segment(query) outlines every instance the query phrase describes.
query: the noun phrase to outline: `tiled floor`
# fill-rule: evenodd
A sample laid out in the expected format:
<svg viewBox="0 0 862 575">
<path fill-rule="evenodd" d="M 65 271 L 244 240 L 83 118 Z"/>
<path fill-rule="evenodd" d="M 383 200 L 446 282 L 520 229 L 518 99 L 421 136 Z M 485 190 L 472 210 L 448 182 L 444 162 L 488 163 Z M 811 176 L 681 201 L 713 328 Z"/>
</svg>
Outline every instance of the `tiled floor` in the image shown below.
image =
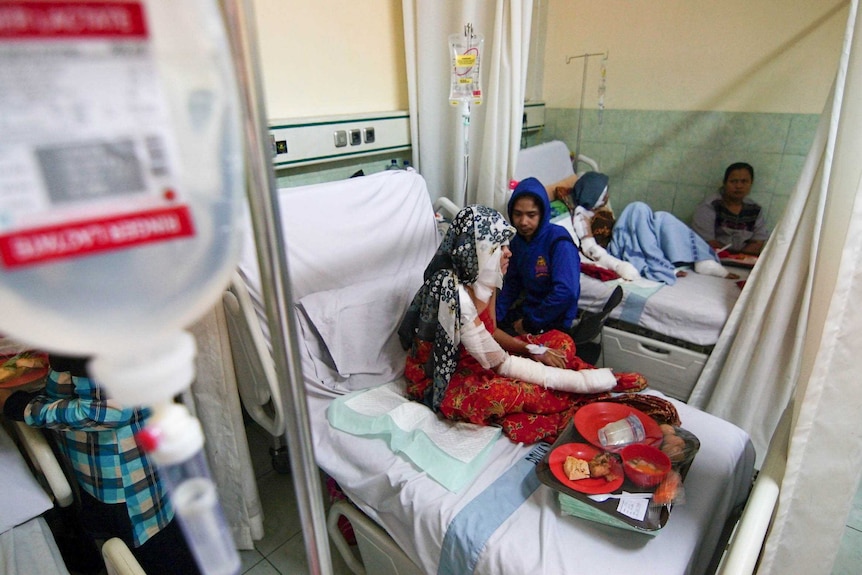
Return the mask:
<svg viewBox="0 0 862 575">
<path fill-rule="evenodd" d="M 273 470 L 269 453 L 270 440 L 266 433 L 253 422 L 249 422 L 246 426 L 252 458 L 264 513 L 264 536 L 262 540 L 255 542 L 255 551 L 240 551 L 244 573 L 248 575 L 304 575 L 309 573 L 299 514 L 294 491 L 293 476 L 289 474 L 280 474 Z M 348 575 L 352 573 L 333 546 L 333 575 Z"/>
</svg>

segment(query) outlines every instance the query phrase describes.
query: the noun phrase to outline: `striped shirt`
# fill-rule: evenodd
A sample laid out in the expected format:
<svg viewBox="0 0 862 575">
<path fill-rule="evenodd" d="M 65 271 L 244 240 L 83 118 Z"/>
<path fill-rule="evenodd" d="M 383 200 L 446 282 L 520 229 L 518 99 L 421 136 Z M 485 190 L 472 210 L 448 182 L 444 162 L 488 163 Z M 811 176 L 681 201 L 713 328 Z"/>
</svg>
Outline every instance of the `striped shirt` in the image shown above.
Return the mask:
<svg viewBox="0 0 862 575">
<path fill-rule="evenodd" d="M 155 466 L 139 448 L 133 436 L 144 426 L 144 420 L 149 414 L 147 409 L 124 409 L 104 396 L 91 379 L 51 370 L 44 391 L 30 401 L 24 413 L 26 424 L 36 427 L 44 427 L 55 431 L 61 449 L 69 459 L 81 488 L 100 501 L 110 504 L 125 503 L 133 529 L 135 546 L 140 546 L 166 526 L 173 517 L 173 511 L 163 485 L 156 474 Z"/>
<path fill-rule="evenodd" d="M 692 229 L 707 241 L 716 241 L 723 245 L 730 245 L 730 250 L 734 252 L 741 251 L 749 241 L 764 241 L 768 239 L 769 234 L 761 207 L 754 202 L 747 199 L 743 200 L 743 206 L 739 214 L 735 214 L 724 207 L 720 195 L 715 195 L 708 198 L 697 206 L 692 223 Z"/>
</svg>

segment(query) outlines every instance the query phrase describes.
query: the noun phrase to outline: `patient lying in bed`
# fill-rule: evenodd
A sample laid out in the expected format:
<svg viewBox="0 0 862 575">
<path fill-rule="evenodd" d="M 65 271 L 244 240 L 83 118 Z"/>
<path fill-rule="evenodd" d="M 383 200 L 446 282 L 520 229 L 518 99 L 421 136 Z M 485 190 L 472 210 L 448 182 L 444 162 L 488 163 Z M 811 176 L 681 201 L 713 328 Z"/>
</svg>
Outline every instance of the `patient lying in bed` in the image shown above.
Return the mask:
<svg viewBox="0 0 862 575">
<path fill-rule="evenodd" d="M 699 236 L 685 224 L 668 212 L 655 212 L 642 201 L 628 204 L 616 221 L 609 205 L 608 176 L 597 172 L 588 172 L 581 177 L 573 176 L 546 187 L 551 200 L 564 201 L 570 211 L 574 230 L 580 241 L 581 252 L 600 266 L 614 271 L 625 280 L 636 280 L 641 276 L 673 286 L 678 275 L 685 275 L 678 266 L 692 264 L 696 273 L 738 280 L 738 275 L 731 273 L 720 264 L 716 252 Z"/>
<path fill-rule="evenodd" d="M 415 296 L 399 329 L 402 346 L 409 350 L 405 372 L 408 394 L 449 419 L 487 425 L 500 425 L 504 433 L 515 442 L 554 441 L 580 406 L 593 401 L 610 399 L 612 391 L 640 391 L 646 383 L 639 374 L 613 374 L 610 369 L 597 369 L 577 358 L 571 337 L 554 329 L 540 335 L 514 337 L 507 351 L 492 337 L 496 327 L 495 301 L 510 255 L 507 245 L 514 232 L 499 213 L 484 206 L 467 206 L 455 217 L 439 249 L 426 269 L 424 283 Z M 672 404 L 653 396 L 652 412 L 662 420 L 673 424 L 678 418 Z M 566 369 L 546 365 L 541 356 L 546 353 L 560 353 L 563 357 Z"/>
</svg>

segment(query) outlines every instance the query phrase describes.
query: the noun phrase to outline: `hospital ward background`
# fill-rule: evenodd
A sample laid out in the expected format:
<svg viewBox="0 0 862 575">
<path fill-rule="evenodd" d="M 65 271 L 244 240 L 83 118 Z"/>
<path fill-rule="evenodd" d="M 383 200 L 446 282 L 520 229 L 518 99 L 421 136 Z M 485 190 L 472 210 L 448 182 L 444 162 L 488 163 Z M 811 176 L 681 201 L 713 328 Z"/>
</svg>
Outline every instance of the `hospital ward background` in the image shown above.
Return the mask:
<svg viewBox="0 0 862 575">
<path fill-rule="evenodd" d="M 259 104 L 268 125 L 261 129 L 271 181 L 249 179 L 248 185 L 278 195 L 283 209 L 326 211 L 343 211 L 312 196 L 354 189 L 344 182 L 398 172 L 420 175 L 439 221 L 464 204 L 484 204 L 505 214 L 512 180 L 534 175 L 548 185 L 572 172 L 598 171 L 608 175 L 615 214 L 636 201 L 690 223 L 697 204 L 718 190 L 725 167 L 735 161 L 752 163 L 756 172 L 751 198 L 762 207 L 772 238 L 755 269 L 739 268 L 746 281 L 721 285 L 722 310 L 703 332 L 691 326 L 698 311 L 685 304 L 653 318 L 658 297 L 635 311 L 643 301 L 629 295 L 604 326 L 600 364 L 646 373 L 651 387 L 677 401 L 737 425 L 751 438 L 760 472 L 780 458 L 766 524 L 761 524 L 750 573 L 858 573 L 862 558 L 862 433 L 857 424 L 862 392 L 854 381 L 861 330 L 857 277 L 862 209 L 857 205 L 859 141 L 862 22 L 856 1 L 770 0 L 763 2 L 531 0 L 481 1 L 384 0 L 297 2 L 257 0 L 247 2 L 260 76 Z M 240 555 L 242 574 L 322 573 L 316 552 L 329 551 L 332 573 L 374 572 L 375 559 L 336 542 L 346 526 L 325 515 L 342 497 L 313 462 L 297 473 L 297 458 L 319 456 L 295 428 L 308 413 L 290 414 L 297 374 L 247 371 L 238 349 L 268 352 L 269 341 L 235 339 L 244 296 L 236 281 L 213 309 L 190 328 L 198 344 L 197 379 L 183 399 L 202 422 L 213 476 Z M 481 95 L 452 99 L 452 42 L 468 42 L 481 36 Z M 303 260 L 302 237 L 286 228 L 287 247 L 299 273 L 293 297 L 313 295 L 302 282 L 315 270 Z M 360 218 L 332 234 L 350 251 L 350 235 L 374 234 Z M 243 273 L 267 339 L 270 335 L 259 292 Z M 584 305 L 600 308 L 610 289 L 584 290 Z M 714 572 L 721 549 L 712 560 L 691 559 L 690 572 Z M 281 392 L 252 390 L 247 381 L 275 381 Z M 390 533 L 380 548 L 395 555 L 401 536 Z M 52 516 L 41 499 L 32 517 Z M 291 204 L 292 189 L 298 189 L 306 205 Z M 404 573 L 423 572 L 412 556 Z M 403 557 L 427 552 L 423 541 Z M 53 508 L 69 505 L 55 490 Z M 8 434 L 19 440 L 24 431 L 7 425 Z M 296 368 L 288 340 L 289 372 Z M 321 405 L 310 400 L 312 418 Z M 120 565 L 127 555 L 108 557 Z M 0 550 L 15 556 L 14 544 Z M 27 460 L 39 459 L 22 447 Z"/>
</svg>

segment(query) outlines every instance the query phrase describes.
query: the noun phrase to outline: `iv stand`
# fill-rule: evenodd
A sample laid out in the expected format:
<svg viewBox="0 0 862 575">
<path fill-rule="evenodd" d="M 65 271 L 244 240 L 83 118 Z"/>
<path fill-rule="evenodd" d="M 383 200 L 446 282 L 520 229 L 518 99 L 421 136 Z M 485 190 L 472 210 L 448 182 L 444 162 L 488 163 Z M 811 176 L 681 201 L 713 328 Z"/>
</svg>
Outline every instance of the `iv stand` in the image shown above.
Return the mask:
<svg viewBox="0 0 862 575">
<path fill-rule="evenodd" d="M 470 101 L 464 101 L 462 104 L 463 141 L 464 151 L 464 176 L 463 197 L 461 203 L 462 206 L 466 205 L 467 201 L 469 172 L 469 135 L 470 121 L 471 105 Z"/>
<path fill-rule="evenodd" d="M 287 392 L 283 398 L 287 427 L 286 436 L 309 569 L 311 575 L 331 575 L 333 571 L 323 508 L 323 499 L 319 476 L 313 454 L 309 418 L 293 318 L 287 303 L 292 301 L 285 246 L 277 239 L 283 237 L 281 232 L 277 188 L 271 161 L 271 149 L 265 136 L 268 131 L 254 23 L 252 3 L 246 0 L 222 0 L 223 12 L 240 90 L 246 151 L 248 162 L 248 197 L 261 277 L 262 290 L 271 334 L 272 352 L 276 373 Z"/>
<path fill-rule="evenodd" d="M 583 107 L 584 98 L 586 86 L 588 63 L 589 58 L 595 56 L 605 56 L 604 52 L 600 53 L 588 53 L 572 56 L 566 56 L 566 66 L 574 59 L 583 59 L 582 83 L 580 96 L 578 120 L 578 125 L 576 135 L 576 145 L 574 153 L 575 163 L 574 168 L 577 173 L 577 165 L 580 156 L 581 134 Z"/>
</svg>

